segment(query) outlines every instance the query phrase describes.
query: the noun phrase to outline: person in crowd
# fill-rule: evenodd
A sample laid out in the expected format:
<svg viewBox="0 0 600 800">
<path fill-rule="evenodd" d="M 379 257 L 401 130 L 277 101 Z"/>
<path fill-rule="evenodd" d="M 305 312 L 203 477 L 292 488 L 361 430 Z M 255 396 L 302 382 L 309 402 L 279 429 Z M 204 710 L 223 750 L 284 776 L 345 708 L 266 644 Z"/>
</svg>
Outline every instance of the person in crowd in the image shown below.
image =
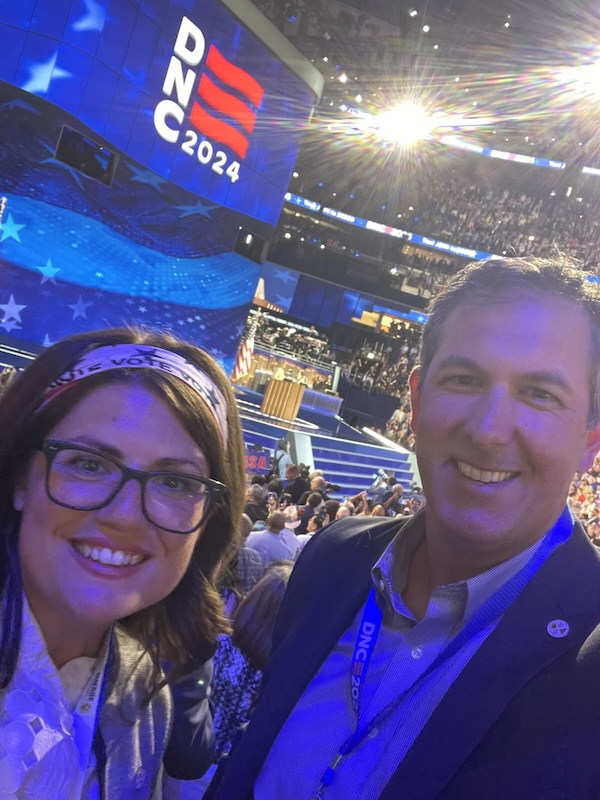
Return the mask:
<svg viewBox="0 0 600 800">
<path fill-rule="evenodd" d="M 215 764 L 231 749 L 231 741 L 237 730 L 248 721 L 250 711 L 258 693 L 262 671 L 270 654 L 272 637 L 275 621 L 293 565 L 292 561 L 281 560 L 271 562 L 262 578 L 238 606 L 232 620 L 233 634 L 221 634 L 213 660 L 215 672 L 212 688 L 211 705 L 213 711 L 215 732 Z"/>
<path fill-rule="evenodd" d="M 302 550 L 315 533 L 321 530 L 325 526 L 329 524 L 330 520 L 329 515 L 324 508 L 310 517 L 307 526 L 307 533 L 299 534 L 297 538 L 299 545 L 294 557 L 297 558 Z"/>
<path fill-rule="evenodd" d="M 265 487 L 257 483 L 251 483 L 246 490 L 246 502 L 244 508 L 244 513 L 250 518 L 253 523 L 266 520 L 268 515 L 267 504 L 268 493 Z"/>
<path fill-rule="evenodd" d="M 418 365 L 410 380 L 418 465 L 427 501 L 424 510 L 406 520 L 349 519 L 335 522 L 312 541 L 299 558 L 281 611 L 259 702 L 216 793 L 217 800 L 332 797 L 385 798 L 524 800 L 553 796 L 579 798 L 600 795 L 600 694 L 596 691 L 600 664 L 600 556 L 565 504 L 573 474 L 589 469 L 600 446 L 600 288 L 575 266 L 557 257 L 552 261 L 501 259 L 471 265 L 457 275 L 431 305 Z"/>
<path fill-rule="evenodd" d="M 272 470 L 282 482 L 286 479 L 286 475 L 287 467 L 293 463 L 289 453 L 289 443 L 287 439 L 283 438 L 278 440 L 276 449 L 274 451 L 272 459 Z"/>
<path fill-rule="evenodd" d="M 215 668 L 210 697 L 215 733 L 214 762 L 201 779 L 191 782 L 179 783 L 177 800 L 200 800 L 211 795 L 206 790 L 220 762 L 229 752 L 233 742 L 243 726 L 247 723 L 259 692 L 263 669 L 270 653 L 274 625 L 293 566 L 293 561 L 279 560 L 269 564 L 262 579 L 242 601 L 235 611 L 232 621 L 232 634 L 220 634 L 213 660 Z"/>
<path fill-rule="evenodd" d="M 392 517 L 403 512 L 403 496 L 404 490 L 402 485 L 398 482 L 394 482 L 388 490 L 384 494 L 382 498 L 381 503 L 385 511 L 386 516 Z"/>
<path fill-rule="evenodd" d="M 272 561 L 282 559 L 293 560 L 294 552 L 287 539 L 288 533 L 295 537 L 291 531 L 285 531 L 286 517 L 283 512 L 275 511 L 267 518 L 265 530 L 253 530 L 246 541 L 246 545 L 259 553 L 265 567 Z"/>
<path fill-rule="evenodd" d="M 310 484 L 300 473 L 298 466 L 293 464 L 289 464 L 286 469 L 286 478 L 288 482 L 283 491 L 290 496 L 292 503 L 297 504 L 300 498 L 306 491 L 310 489 Z"/>
<path fill-rule="evenodd" d="M 224 610 L 227 617 L 231 618 L 238 604 L 260 579 L 264 573 L 264 566 L 262 558 L 257 551 L 246 545 L 246 540 L 252 529 L 253 523 L 246 514 L 241 514 L 240 533 L 242 544 L 231 560 L 223 565 L 219 572 L 218 586 L 224 605 Z"/>
<path fill-rule="evenodd" d="M 279 502 L 280 510 L 284 511 L 287 508 L 291 506 L 295 506 L 291 495 L 287 492 L 283 492 L 279 498 Z"/>
<path fill-rule="evenodd" d="M 207 708 L 206 688 L 196 670 L 212 656 L 218 635 L 228 629 L 213 577 L 234 546 L 243 499 L 243 446 L 235 401 L 227 376 L 206 353 L 169 335 L 151 331 L 114 329 L 75 335 L 46 349 L 5 392 L 0 401 L 0 524 L 2 528 L 0 570 L 3 597 L 0 651 L 0 772 L 3 791 L 15 797 L 90 797 L 112 800 L 155 797 L 163 778 L 163 763 L 173 777 L 195 778 L 206 755 L 196 745 L 212 744 L 204 729 L 209 719 L 196 702 L 198 688 Z"/>
<path fill-rule="evenodd" d="M 298 513 L 300 520 L 300 524 L 297 529 L 297 534 L 306 533 L 308 528 L 308 523 L 311 517 L 320 510 L 325 508 L 325 502 L 322 496 L 319 492 L 311 492 L 308 497 L 306 504 L 298 509 Z"/>
<path fill-rule="evenodd" d="M 327 482 L 322 475 L 315 475 L 310 482 L 310 489 L 302 494 L 298 502 L 299 505 L 304 505 L 307 503 L 309 495 L 312 493 L 318 493 L 321 497 L 323 501 L 327 501 L 329 499 L 326 493 Z"/>
<path fill-rule="evenodd" d="M 340 502 L 336 500 L 330 499 L 325 502 L 325 509 L 330 519 L 331 520 L 335 519 L 338 511 L 340 507 Z"/>
</svg>

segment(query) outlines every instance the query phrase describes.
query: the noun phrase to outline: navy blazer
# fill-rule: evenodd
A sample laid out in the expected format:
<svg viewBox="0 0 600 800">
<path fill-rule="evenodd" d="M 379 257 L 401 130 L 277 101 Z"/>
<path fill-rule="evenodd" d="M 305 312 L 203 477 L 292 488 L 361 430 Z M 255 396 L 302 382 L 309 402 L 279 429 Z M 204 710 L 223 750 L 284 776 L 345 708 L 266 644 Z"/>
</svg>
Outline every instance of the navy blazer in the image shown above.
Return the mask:
<svg viewBox="0 0 600 800">
<path fill-rule="evenodd" d="M 600 789 L 600 551 L 592 545 L 580 525 L 576 524 L 570 539 L 553 553 L 511 606 L 447 692 L 381 794 L 379 800 L 599 800 Z M 370 569 L 405 522 L 367 519 L 338 521 L 311 539 L 293 571 L 277 624 L 272 657 L 267 665 L 261 698 L 244 735 L 232 754 L 215 796 L 216 800 L 252 800 L 254 785 L 275 738 L 303 692 L 364 603 L 371 584 Z M 558 619 L 568 623 L 569 633 L 561 639 L 548 634 L 548 624 Z M 298 761 L 286 767 L 302 771 L 302 743 L 298 743 Z M 409 525 L 424 524 L 421 513 Z"/>
</svg>

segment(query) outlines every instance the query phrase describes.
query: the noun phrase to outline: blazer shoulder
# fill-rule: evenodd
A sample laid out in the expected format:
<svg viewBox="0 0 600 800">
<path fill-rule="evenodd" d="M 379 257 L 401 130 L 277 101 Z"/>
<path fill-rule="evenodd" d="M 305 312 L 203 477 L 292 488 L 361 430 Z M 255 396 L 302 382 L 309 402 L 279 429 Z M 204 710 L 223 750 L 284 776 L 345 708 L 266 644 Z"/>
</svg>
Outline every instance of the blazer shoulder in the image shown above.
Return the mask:
<svg viewBox="0 0 600 800">
<path fill-rule="evenodd" d="M 298 565 L 304 561 L 322 560 L 330 555 L 336 559 L 343 555 L 352 553 L 355 548 L 360 547 L 382 551 L 398 532 L 403 529 L 412 518 L 401 519 L 393 518 L 378 519 L 371 517 L 345 518 L 335 521 L 313 536 L 302 552 L 298 560 Z"/>
</svg>

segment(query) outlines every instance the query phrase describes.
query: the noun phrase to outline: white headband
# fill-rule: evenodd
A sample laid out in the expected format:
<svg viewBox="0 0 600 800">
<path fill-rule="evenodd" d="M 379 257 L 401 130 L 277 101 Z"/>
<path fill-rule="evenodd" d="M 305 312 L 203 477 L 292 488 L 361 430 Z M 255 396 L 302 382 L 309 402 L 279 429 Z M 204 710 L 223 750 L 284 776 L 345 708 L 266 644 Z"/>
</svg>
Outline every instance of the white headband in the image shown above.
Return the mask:
<svg viewBox="0 0 600 800">
<path fill-rule="evenodd" d="M 216 421 L 222 436 L 223 442 L 227 445 L 227 405 L 224 397 L 211 378 L 196 365 L 179 354 L 159 348 L 126 344 L 119 344 L 112 346 L 103 346 L 89 352 L 76 362 L 72 368 L 64 373 L 47 388 L 40 410 L 53 398 L 79 380 L 105 371 L 121 369 L 154 369 L 166 372 L 185 382 L 203 399 Z"/>
</svg>

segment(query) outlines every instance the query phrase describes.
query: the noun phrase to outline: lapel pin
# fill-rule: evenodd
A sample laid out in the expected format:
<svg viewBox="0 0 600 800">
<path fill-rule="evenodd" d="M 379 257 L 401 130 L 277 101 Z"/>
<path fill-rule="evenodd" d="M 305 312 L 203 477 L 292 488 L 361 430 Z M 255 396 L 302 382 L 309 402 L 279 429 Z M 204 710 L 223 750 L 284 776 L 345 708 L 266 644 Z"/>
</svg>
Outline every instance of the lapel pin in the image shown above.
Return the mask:
<svg viewBox="0 0 600 800">
<path fill-rule="evenodd" d="M 547 626 L 547 631 L 552 637 L 557 638 L 562 638 L 568 635 L 570 628 L 569 624 L 565 621 L 560 619 L 557 619 L 550 622 Z"/>
</svg>

